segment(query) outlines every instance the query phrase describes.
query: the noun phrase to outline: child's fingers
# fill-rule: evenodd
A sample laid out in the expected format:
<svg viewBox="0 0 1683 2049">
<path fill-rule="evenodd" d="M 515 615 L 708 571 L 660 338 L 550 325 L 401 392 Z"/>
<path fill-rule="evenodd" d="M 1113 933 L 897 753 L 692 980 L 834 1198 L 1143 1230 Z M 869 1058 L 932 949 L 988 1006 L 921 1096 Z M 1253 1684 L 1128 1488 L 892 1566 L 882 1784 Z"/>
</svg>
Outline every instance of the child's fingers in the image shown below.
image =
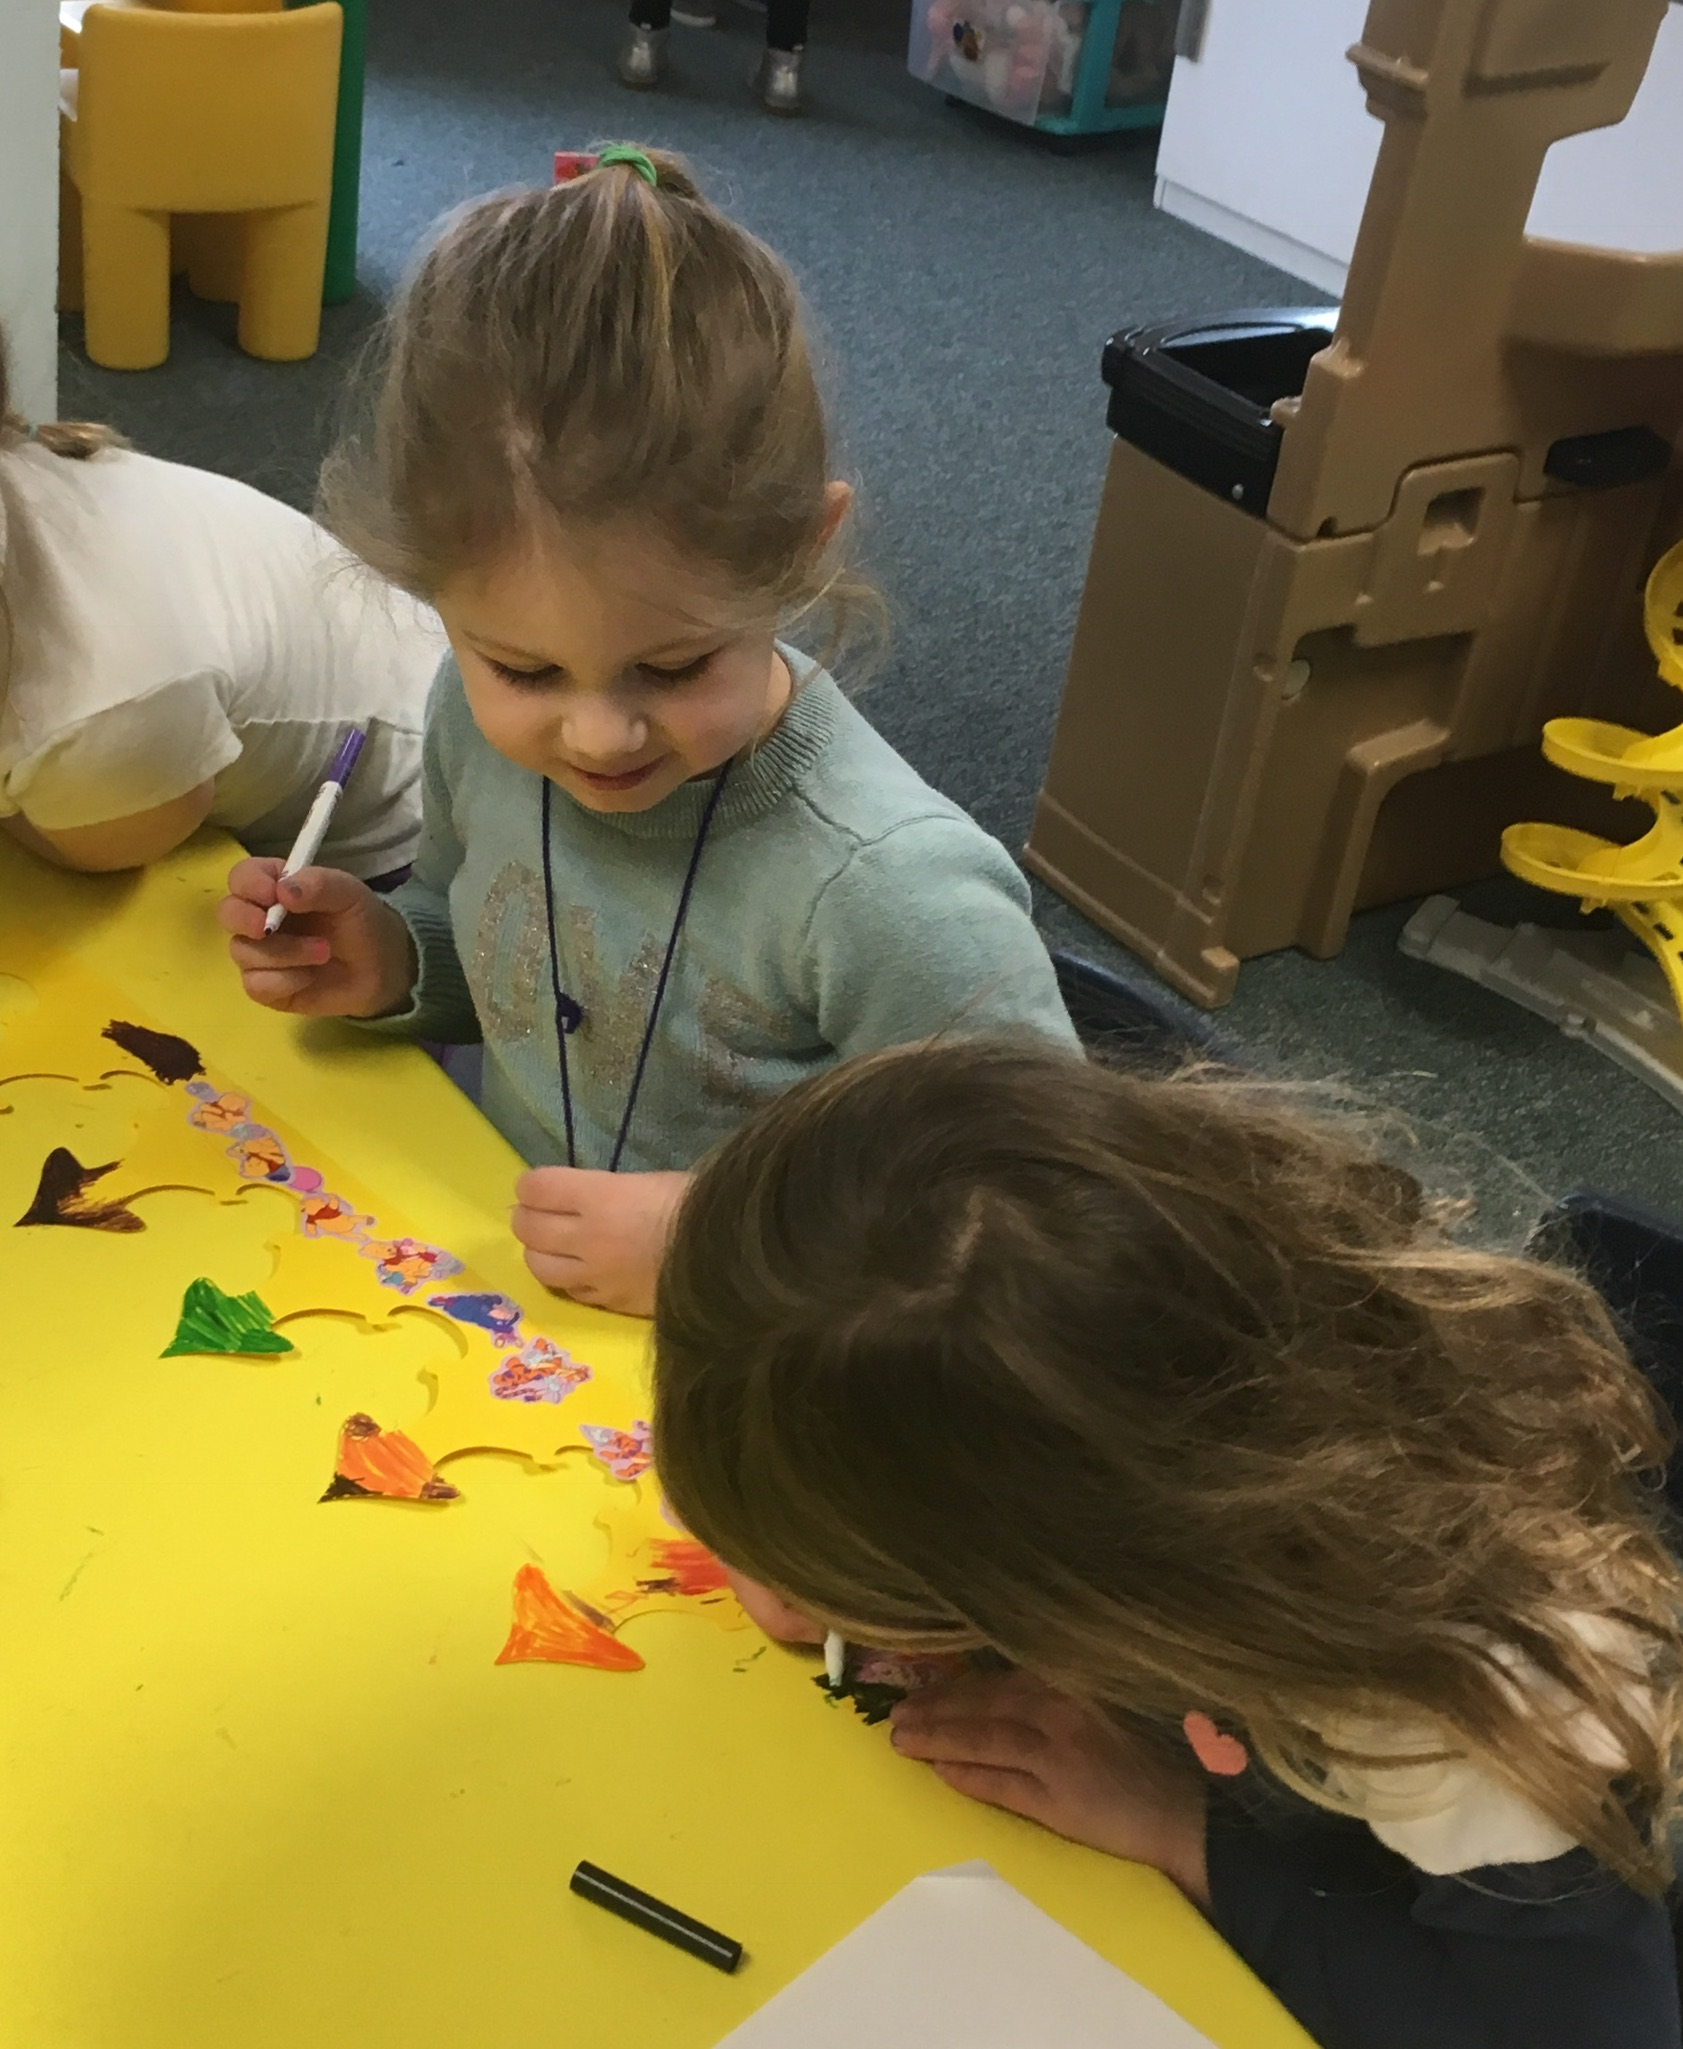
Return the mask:
<svg viewBox="0 0 1683 2049">
<path fill-rule="evenodd" d="M 930 1767 L 946 1785 L 966 1796 L 1037 1821 L 1042 1820 L 1046 1805 L 1045 1788 L 1038 1779 L 1025 1772 L 975 1764 L 947 1764 L 936 1762 Z"/>
<path fill-rule="evenodd" d="M 282 904 L 289 914 L 336 916 L 357 907 L 369 892 L 366 884 L 344 871 L 326 867 L 306 867 L 289 877 L 276 878 L 274 899 Z"/>
<path fill-rule="evenodd" d="M 1001 1718 L 975 1717 L 919 1717 L 915 1700 L 898 1707 L 892 1718 L 892 1742 L 901 1753 L 933 1764 L 980 1765 L 1020 1772 L 1032 1771 L 1046 1749 L 1045 1739 L 1029 1725 Z"/>
<path fill-rule="evenodd" d="M 589 1183 L 603 1177 L 593 1171 L 557 1166 L 546 1166 L 527 1170 L 516 1182 L 514 1193 L 518 1211 L 577 1216 L 587 1195 Z"/>
<path fill-rule="evenodd" d="M 247 897 L 231 894 L 219 901 L 216 911 L 217 920 L 224 930 L 237 937 L 255 939 L 263 935 L 266 910 L 263 905 Z"/>
<path fill-rule="evenodd" d="M 276 885 L 284 864 L 277 857 L 247 857 L 236 864 L 228 875 L 227 886 L 230 896 L 255 904 L 265 910 L 276 901 Z"/>
<path fill-rule="evenodd" d="M 229 955 L 242 971 L 318 969 L 331 959 L 331 943 L 317 935 L 291 932 L 284 928 L 273 936 L 234 937 L 229 940 Z"/>
<path fill-rule="evenodd" d="M 526 1265 L 536 1279 L 547 1288 L 574 1295 L 579 1299 L 586 1299 L 582 1289 L 589 1284 L 585 1281 L 586 1263 L 576 1255 L 558 1255 L 527 1249 L 525 1253 Z"/>
<path fill-rule="evenodd" d="M 282 971 L 261 969 L 244 972 L 242 983 L 248 998 L 263 1006 L 297 1014 L 312 1014 L 316 1009 L 319 995 L 314 971 Z"/>
<path fill-rule="evenodd" d="M 529 1251 L 544 1255 L 582 1257 L 580 1240 L 581 1220 L 576 1214 L 529 1206 L 521 1202 L 511 1214 L 511 1227 L 516 1238 Z"/>
</svg>

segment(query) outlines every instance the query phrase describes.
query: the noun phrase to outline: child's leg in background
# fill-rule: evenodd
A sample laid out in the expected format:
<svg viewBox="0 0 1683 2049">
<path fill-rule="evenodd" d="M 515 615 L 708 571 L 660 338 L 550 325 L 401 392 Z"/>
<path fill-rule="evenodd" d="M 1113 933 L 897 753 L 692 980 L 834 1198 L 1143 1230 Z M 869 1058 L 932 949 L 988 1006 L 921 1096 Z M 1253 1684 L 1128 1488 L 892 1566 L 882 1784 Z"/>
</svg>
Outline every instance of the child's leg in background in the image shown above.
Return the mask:
<svg viewBox="0 0 1683 2049">
<path fill-rule="evenodd" d="M 626 38 L 619 53 L 618 70 L 621 82 L 632 89 L 643 90 L 657 86 L 666 69 L 668 41 L 673 0 L 632 0 Z"/>
<path fill-rule="evenodd" d="M 784 52 L 804 48 L 810 13 L 810 0 L 764 0 L 764 5 L 755 9 L 767 15 L 767 46 Z M 633 0 L 629 17 L 634 26 L 655 31 L 666 30 L 676 13 L 678 19 L 698 21 L 715 18 L 704 0 L 692 0 L 688 7 L 674 7 L 673 0 Z"/>
<path fill-rule="evenodd" d="M 617 65 L 622 82 L 633 89 L 649 89 L 659 84 L 667 68 L 670 25 L 675 17 L 694 26 L 710 25 L 715 16 L 708 0 L 640 0 L 631 0 L 627 34 Z M 790 116 L 800 111 L 800 63 L 808 28 L 811 0 L 767 0 L 766 49 L 752 82 L 756 94 L 769 111 Z"/>
<path fill-rule="evenodd" d="M 765 52 L 751 84 L 766 110 L 782 115 L 792 115 L 800 113 L 800 69 L 807 32 L 811 0 L 768 0 Z"/>
<path fill-rule="evenodd" d="M 800 51 L 806 43 L 811 0 L 768 0 L 766 40 L 769 49 L 784 52 Z"/>
</svg>

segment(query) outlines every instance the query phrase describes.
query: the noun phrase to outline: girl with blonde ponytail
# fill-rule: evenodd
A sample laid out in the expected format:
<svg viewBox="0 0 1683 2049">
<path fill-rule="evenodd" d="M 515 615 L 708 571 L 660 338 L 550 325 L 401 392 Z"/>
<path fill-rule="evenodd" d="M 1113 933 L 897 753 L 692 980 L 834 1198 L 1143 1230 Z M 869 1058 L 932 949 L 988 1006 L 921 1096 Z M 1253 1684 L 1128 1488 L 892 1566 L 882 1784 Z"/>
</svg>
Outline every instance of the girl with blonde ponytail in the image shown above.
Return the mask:
<svg viewBox="0 0 1683 2049">
<path fill-rule="evenodd" d="M 513 1226 L 537 1279 L 587 1302 L 646 1314 L 670 1212 L 695 1161 L 752 1107 L 840 1059 L 943 1031 L 1018 1028 L 1073 1040 L 1017 865 L 955 805 L 931 790 L 867 723 L 795 633 L 832 647 L 871 599 L 848 560 L 850 486 L 837 476 L 795 281 L 773 252 L 707 202 L 679 158 L 627 144 L 563 161 L 562 183 L 478 200 L 449 219 L 401 292 L 385 333 L 370 424 L 327 469 L 323 501 L 332 527 L 380 573 L 437 605 L 453 644 L 427 715 L 424 839 L 413 880 L 384 901 L 329 864 L 281 882 L 277 860 L 242 863 L 221 911 L 249 995 L 282 1011 L 355 1017 L 385 1035 L 484 1044 L 483 1108 L 532 1168 L 517 1184 Z M 264 931 L 276 903 L 289 914 L 279 934 Z"/>
</svg>

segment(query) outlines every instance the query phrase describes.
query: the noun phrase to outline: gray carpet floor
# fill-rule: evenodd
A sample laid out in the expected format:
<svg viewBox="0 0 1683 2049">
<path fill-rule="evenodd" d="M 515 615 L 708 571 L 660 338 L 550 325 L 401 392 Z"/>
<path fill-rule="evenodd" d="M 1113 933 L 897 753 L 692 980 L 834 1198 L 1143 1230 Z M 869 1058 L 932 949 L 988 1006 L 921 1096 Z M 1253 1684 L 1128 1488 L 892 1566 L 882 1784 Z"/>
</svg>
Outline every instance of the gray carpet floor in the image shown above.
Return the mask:
<svg viewBox="0 0 1683 2049">
<path fill-rule="evenodd" d="M 460 199 L 498 185 L 545 180 L 553 150 L 628 136 L 685 151 L 717 198 L 785 253 L 814 307 L 849 472 L 861 483 L 866 559 L 894 608 L 894 646 L 861 703 L 920 770 L 1014 848 L 1022 844 L 1048 747 L 1108 448 L 1097 357 L 1107 333 L 1136 321 L 1314 298 L 1305 287 L 1152 210 L 1153 136 L 1068 153 L 944 101 L 904 73 L 905 0 L 815 0 L 807 116 L 781 123 L 758 111 L 745 90 L 762 22 L 726 0 L 719 30 L 673 30 L 674 75 L 658 95 L 628 95 L 611 71 L 623 11 L 610 0 L 375 0 L 371 30 L 359 297 L 327 314 L 321 353 L 304 365 L 259 365 L 233 347 L 230 312 L 181 299 L 169 364 L 146 374 L 99 372 L 80 353 L 80 321 L 64 321 L 61 410 L 114 421 L 149 452 L 234 474 L 306 505 L 347 370 L 427 223 Z M 1639 1083 L 1500 1000 L 1395 952 L 1404 910 L 1368 914 L 1332 964 L 1289 953 L 1248 964 L 1221 1026 L 1243 1056 L 1287 1074 L 1334 1080 L 1413 1121 L 1432 1177 L 1475 1195 L 1485 1234 L 1516 1235 L 1553 1193 L 1585 1182 L 1683 1212 L 1683 1165 L 1674 1113 Z M 1115 963 L 1120 952 L 1068 907 L 1038 890 L 1037 909 L 1049 940 Z M 1510 887 L 1500 907 L 1559 921 L 1558 908 Z"/>
</svg>

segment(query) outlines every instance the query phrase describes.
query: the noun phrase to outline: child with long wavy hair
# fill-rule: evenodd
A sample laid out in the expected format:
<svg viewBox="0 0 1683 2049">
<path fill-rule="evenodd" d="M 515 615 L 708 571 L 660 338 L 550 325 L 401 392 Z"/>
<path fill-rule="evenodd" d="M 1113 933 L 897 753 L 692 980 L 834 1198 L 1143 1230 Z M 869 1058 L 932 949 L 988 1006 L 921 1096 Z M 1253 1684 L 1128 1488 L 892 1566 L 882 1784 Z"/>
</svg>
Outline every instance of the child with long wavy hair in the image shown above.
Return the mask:
<svg viewBox="0 0 1683 2049">
<path fill-rule="evenodd" d="M 733 1568 L 748 1607 L 775 1633 L 909 1649 L 988 1649 L 1009 1662 L 901 1703 L 892 1740 L 958 1790 L 1167 1873 L 1326 2049 L 1666 2049 L 1680 2034 L 1675 1963 L 1664 1903 L 1683 1761 L 1683 1585 L 1658 1494 L 1672 1432 L 1594 1293 L 1568 1271 L 1454 1244 L 1411 1179 L 1263 1087 L 1206 1077 L 1140 1078 L 1034 1048 L 990 1043 L 901 1049 L 816 1078 L 759 1114 L 704 1165 L 684 1202 L 659 1286 L 654 1444 L 673 1510 Z"/>
<path fill-rule="evenodd" d="M 369 564 L 436 605 L 453 645 L 429 704 L 424 754 L 424 831 L 413 879 L 387 901 L 329 866 L 282 880 L 278 860 L 236 867 L 221 914 L 250 996 L 282 1011 L 360 1018 L 396 1036 L 485 1044 L 484 1109 L 533 1169 L 517 1183 L 514 1228 L 540 1281 L 602 1306 L 647 1312 L 666 1223 L 690 1165 L 759 1101 L 836 1060 L 948 1029 L 1024 1029 L 1073 1040 L 1021 874 L 1005 851 L 899 758 L 786 632 L 861 590 L 845 559 L 850 487 L 836 475 L 794 279 L 771 251 L 707 202 L 678 158 L 622 144 L 580 161 L 555 188 L 491 195 L 448 220 L 392 310 L 371 437 L 344 450 L 324 479 L 328 522 Z M 265 916 L 278 903 L 289 921 L 269 936 Z"/>
</svg>

